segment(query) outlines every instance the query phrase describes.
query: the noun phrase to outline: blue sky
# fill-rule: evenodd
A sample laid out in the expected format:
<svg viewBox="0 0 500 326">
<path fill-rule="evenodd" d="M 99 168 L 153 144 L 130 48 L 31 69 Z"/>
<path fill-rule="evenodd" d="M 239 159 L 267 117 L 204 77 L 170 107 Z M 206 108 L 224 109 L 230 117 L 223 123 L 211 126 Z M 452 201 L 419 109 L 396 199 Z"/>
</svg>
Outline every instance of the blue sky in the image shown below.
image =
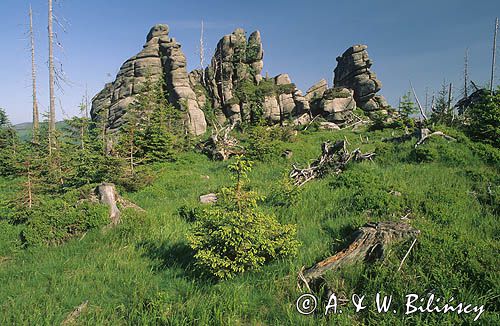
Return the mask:
<svg viewBox="0 0 500 326">
<path fill-rule="evenodd" d="M 140 51 L 151 26 L 157 23 L 167 23 L 170 27 L 170 35 L 179 41 L 187 58 L 189 70 L 198 68 L 198 45 L 201 19 L 205 21 L 205 44 L 207 55 L 212 54 L 218 40 L 239 26 L 250 32 L 257 29 L 261 31 L 265 51 L 263 75 L 267 72 L 272 76 L 282 73 L 288 73 L 297 86 L 304 91 L 321 78 L 326 78 L 330 84 L 337 57 L 352 44 L 367 43 L 369 53 L 374 62 L 373 69 L 383 83 L 381 94 L 385 95 L 391 104 L 396 105 L 399 97 L 408 90 L 410 79 L 422 99 L 426 88 L 437 91 L 444 79 L 454 82 L 456 94 L 461 91 L 465 48 L 469 48 L 469 68 L 471 79 L 480 85 L 489 82 L 493 26 L 495 17 L 500 15 L 500 1 L 490 0 L 465 1 L 459 0 L 379 1 L 367 0 L 349 1 L 325 0 L 317 1 L 273 0 L 233 1 L 147 0 L 137 1 L 115 0 L 59 0 L 55 5 L 55 13 L 65 27 L 66 33 L 57 25 L 58 37 L 63 49 L 56 52 L 70 83 L 63 86 L 64 92 L 57 92 L 57 119 L 75 115 L 87 87 L 90 97 L 97 93 L 106 82 L 112 81 L 123 62 Z M 5 108 L 14 124 L 31 120 L 31 72 L 29 46 L 27 35 L 29 1 L 17 0 L 0 0 L 0 39 L 2 43 L 0 54 L 1 73 L 0 90 L 0 107 Z M 47 46 L 46 20 L 47 16 L 47 0 L 32 0 L 36 38 L 39 99 L 41 110 L 48 108 Z"/>
</svg>

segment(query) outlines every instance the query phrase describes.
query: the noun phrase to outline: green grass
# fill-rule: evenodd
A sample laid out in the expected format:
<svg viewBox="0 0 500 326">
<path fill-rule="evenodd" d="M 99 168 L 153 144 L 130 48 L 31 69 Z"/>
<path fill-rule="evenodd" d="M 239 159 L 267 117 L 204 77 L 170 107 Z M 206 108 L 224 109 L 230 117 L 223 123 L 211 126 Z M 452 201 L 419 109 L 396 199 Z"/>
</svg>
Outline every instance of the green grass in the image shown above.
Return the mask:
<svg viewBox="0 0 500 326">
<path fill-rule="evenodd" d="M 263 209 L 275 213 L 281 222 L 296 223 L 301 247 L 297 257 L 277 262 L 227 281 L 216 282 L 201 276 L 193 266 L 192 254 L 184 236 L 190 224 L 177 213 L 181 206 L 196 207 L 199 195 L 215 191 L 230 182 L 226 162 L 212 162 L 202 155 L 194 153 L 183 154 L 177 162 L 157 166 L 155 183 L 138 192 L 124 195 L 148 211 L 139 215 L 126 211 L 122 224 L 113 230 L 92 232 L 58 247 L 21 249 L 17 235 L 23 226 L 12 226 L 0 220 L 0 324 L 57 325 L 79 304 L 88 299 L 90 308 L 77 319 L 82 325 L 144 324 L 197 325 L 458 325 L 472 324 L 473 315 L 435 314 L 377 314 L 372 306 L 357 314 L 349 306 L 343 314 L 326 318 L 321 315 L 300 316 L 295 309 L 295 300 L 303 293 L 297 289 L 297 273 L 302 266 L 309 266 L 343 248 L 351 232 L 368 221 L 396 220 L 409 213 L 410 223 L 422 231 L 416 245 L 398 273 L 398 266 L 411 243 L 407 242 L 393 246 L 383 262 L 365 266 L 353 266 L 327 275 L 326 279 L 336 292 L 349 298 L 354 293 L 365 294 L 371 301 L 377 292 L 393 295 L 397 306 L 402 308 L 404 295 L 411 293 L 423 295 L 431 291 L 444 298 L 452 297 L 475 305 L 486 304 L 486 310 L 477 325 L 499 325 L 499 248 L 498 199 L 487 192 L 488 187 L 499 194 L 499 166 L 488 165 L 470 149 L 470 143 L 461 137 L 456 144 L 437 139 L 425 144 L 434 153 L 429 162 L 417 163 L 413 149 L 414 141 L 397 144 L 381 142 L 381 138 L 390 136 L 390 132 L 315 132 L 300 134 L 295 142 L 279 145 L 294 152 L 292 159 L 277 158 L 270 162 L 257 162 L 250 176 L 252 187 L 263 195 L 272 196 L 280 180 L 294 162 L 304 164 L 316 158 L 323 140 L 348 139 L 350 150 L 360 146 L 363 151 L 376 150 L 379 155 L 374 161 L 351 165 L 344 174 L 311 181 L 305 185 L 297 202 L 288 207 L 275 207 L 269 202 L 263 203 Z M 11 196 L 15 180 L 0 180 L 1 198 Z M 391 195 L 391 190 L 400 192 L 401 196 Z"/>
</svg>

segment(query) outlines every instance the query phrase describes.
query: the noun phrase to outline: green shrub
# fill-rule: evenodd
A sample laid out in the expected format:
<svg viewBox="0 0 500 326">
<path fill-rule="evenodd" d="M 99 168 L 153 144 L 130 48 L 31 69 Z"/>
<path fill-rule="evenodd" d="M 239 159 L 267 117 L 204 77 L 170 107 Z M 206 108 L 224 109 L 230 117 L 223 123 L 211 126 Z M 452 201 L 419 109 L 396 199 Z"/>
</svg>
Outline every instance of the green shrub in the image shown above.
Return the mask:
<svg viewBox="0 0 500 326">
<path fill-rule="evenodd" d="M 434 146 L 427 144 L 423 144 L 413 149 L 411 155 L 416 162 L 421 163 L 432 162 L 436 161 L 439 156 L 439 154 L 437 150 Z"/>
<path fill-rule="evenodd" d="M 107 222 L 108 209 L 106 207 L 85 202 L 76 205 L 72 205 L 60 198 L 50 199 L 41 201 L 39 205 L 29 210 L 26 210 L 27 218 L 26 228 L 22 232 L 21 237 L 25 245 L 29 246 L 36 245 L 43 245 L 60 244 L 74 236 L 95 228 L 105 225 Z"/>
<path fill-rule="evenodd" d="M 465 114 L 468 123 L 465 128 L 468 135 L 474 140 L 481 141 L 492 145 L 495 147 L 500 148 L 500 85 L 492 95 L 485 91 L 481 100 L 474 103 L 468 108 Z"/>
<path fill-rule="evenodd" d="M 280 152 L 279 144 L 273 134 L 273 129 L 263 126 L 255 126 L 250 130 L 249 134 L 247 150 L 247 156 L 252 159 L 260 161 L 267 162 L 272 160 L 279 156 Z"/>
<path fill-rule="evenodd" d="M 260 211 L 257 204 L 258 196 L 253 191 L 245 191 L 243 188 L 247 179 L 247 174 L 251 169 L 251 163 L 238 157 L 235 163 L 229 167 L 233 173 L 234 187 L 221 189 L 219 200 L 215 205 L 201 211 L 196 218 L 196 222 L 187 235 L 191 248 L 195 251 L 196 265 L 206 272 L 220 279 L 227 279 L 245 271 L 258 268 L 267 262 L 277 258 L 284 257 L 296 254 L 299 244 L 296 238 L 296 227 L 292 225 L 281 225 L 274 215 L 264 213 Z"/>
<path fill-rule="evenodd" d="M 500 149 L 498 149 L 488 144 L 477 142 L 470 142 L 469 146 L 474 153 L 486 162 L 492 165 L 496 166 L 500 166 Z"/>
<path fill-rule="evenodd" d="M 292 179 L 288 175 L 288 173 L 286 173 L 278 184 L 274 186 L 271 194 L 267 200 L 267 202 L 273 206 L 278 206 L 289 207 L 298 202 L 299 197 L 302 189 L 294 184 Z"/>
</svg>

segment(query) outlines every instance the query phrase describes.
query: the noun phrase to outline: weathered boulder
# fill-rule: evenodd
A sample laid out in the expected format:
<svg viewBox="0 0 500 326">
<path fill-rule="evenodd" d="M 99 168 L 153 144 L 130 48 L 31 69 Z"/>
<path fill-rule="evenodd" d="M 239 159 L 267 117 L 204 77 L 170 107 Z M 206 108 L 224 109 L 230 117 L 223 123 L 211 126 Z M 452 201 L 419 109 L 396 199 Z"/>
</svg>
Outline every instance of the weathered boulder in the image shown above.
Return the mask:
<svg viewBox="0 0 500 326">
<path fill-rule="evenodd" d="M 328 88 L 328 84 L 326 80 L 324 79 L 323 79 L 318 82 L 309 88 L 306 93 L 305 98 L 308 102 L 310 102 L 314 99 L 322 98 L 322 97 L 324 93 Z"/>
<path fill-rule="evenodd" d="M 348 49 L 339 57 L 337 57 L 337 66 L 334 71 L 335 75 L 334 80 L 334 87 L 344 87 L 354 90 L 354 98 L 358 107 L 366 111 L 373 111 L 382 110 L 388 107 L 387 103 L 382 96 L 375 94 L 382 88 L 382 83 L 377 78 L 375 73 L 370 70 L 372 62 L 369 58 L 366 45 L 354 45 Z"/>
<path fill-rule="evenodd" d="M 332 122 L 328 122 L 324 121 L 319 123 L 319 129 L 328 130 L 341 130 L 341 128 L 336 124 Z"/>
<path fill-rule="evenodd" d="M 322 98 L 324 93 L 328 88 L 328 84 L 326 80 L 322 79 L 308 89 L 305 96 L 304 95 L 305 100 L 309 103 L 309 105 L 312 115 L 317 115 L 321 113 L 320 104 L 320 102 Z"/>
<path fill-rule="evenodd" d="M 165 77 L 165 90 L 169 95 L 170 102 L 185 113 L 186 126 L 190 132 L 196 135 L 204 133 L 206 129 L 206 123 L 203 111 L 200 108 L 196 94 L 191 87 L 186 69 L 186 60 L 180 45 L 174 38 L 169 38 L 169 26 L 160 24 L 154 26 L 147 35 L 146 42 L 141 52 L 126 61 L 121 67 L 114 82 L 106 84 L 103 90 L 93 98 L 92 103 L 91 116 L 93 120 L 104 120 L 108 131 L 112 133 L 119 129 L 126 121 L 126 115 L 130 104 L 134 102 L 135 96 L 141 92 L 142 86 L 148 77 L 153 82 Z"/>
<path fill-rule="evenodd" d="M 200 203 L 205 204 L 217 203 L 218 197 L 215 193 L 208 193 L 210 194 L 202 195 L 199 198 Z"/>
<path fill-rule="evenodd" d="M 353 91 L 349 89 L 345 88 L 332 88 L 325 91 L 318 105 L 319 110 L 321 115 L 325 117 L 328 120 L 336 122 L 344 122 L 349 116 L 356 107 L 356 103 L 353 97 Z"/>
</svg>

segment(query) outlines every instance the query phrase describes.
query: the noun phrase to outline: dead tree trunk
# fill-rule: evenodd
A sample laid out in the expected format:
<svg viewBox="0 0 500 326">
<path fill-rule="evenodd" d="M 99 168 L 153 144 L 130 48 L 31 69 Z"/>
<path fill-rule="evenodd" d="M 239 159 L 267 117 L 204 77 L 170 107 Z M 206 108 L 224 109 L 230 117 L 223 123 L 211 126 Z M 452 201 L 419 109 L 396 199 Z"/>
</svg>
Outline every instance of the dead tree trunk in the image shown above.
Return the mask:
<svg viewBox="0 0 500 326">
<path fill-rule="evenodd" d="M 48 0 L 48 30 L 49 52 L 49 96 L 50 100 L 49 111 L 49 128 L 48 132 L 49 144 L 49 154 L 52 154 L 52 150 L 55 145 L 55 98 L 54 87 L 55 77 L 54 66 L 53 43 L 53 13 L 52 0 Z"/>
<path fill-rule="evenodd" d="M 206 86 L 204 70 L 205 66 L 204 61 L 204 23 L 202 19 L 201 23 L 200 42 L 200 60 L 201 78 L 201 82 L 203 86 Z"/>
<path fill-rule="evenodd" d="M 492 93 L 493 92 L 494 84 L 495 66 L 496 64 L 496 43 L 499 21 L 498 17 L 497 16 L 495 23 L 495 27 L 493 40 L 492 61 L 491 73 L 490 86 L 490 93 Z"/>
<path fill-rule="evenodd" d="M 465 51 L 464 64 L 464 98 L 467 98 L 468 96 L 468 49 L 467 47 Z"/>
<path fill-rule="evenodd" d="M 323 274 L 328 271 L 338 269 L 339 267 L 358 262 L 370 262 L 383 257 L 386 247 L 391 244 L 397 242 L 410 238 L 414 238 L 421 232 L 404 222 L 380 222 L 378 223 L 368 223 L 356 231 L 352 235 L 353 240 L 347 248 L 317 263 L 313 266 L 307 269 L 303 270 L 299 273 L 299 284 L 304 283 L 308 288 L 310 283 L 314 283 L 317 280 L 322 278 Z"/>
<path fill-rule="evenodd" d="M 426 128 L 422 128 L 417 130 L 417 135 L 419 139 L 417 143 L 415 144 L 415 148 L 422 144 L 431 137 L 435 136 L 439 136 L 444 138 L 449 141 L 456 141 L 456 139 L 443 133 L 444 132 L 438 131 L 432 132 L 430 129 Z"/>
<path fill-rule="evenodd" d="M 419 108 L 420 113 L 424 120 L 427 120 L 427 117 L 423 108 L 420 102 L 413 86 L 411 82 L 410 81 L 410 85 L 414 96 L 416 101 Z"/>
<path fill-rule="evenodd" d="M 35 53 L 35 46 L 33 28 L 33 18 L 31 4 L 29 10 L 29 32 L 30 36 L 31 54 L 32 78 L 32 99 L 33 103 L 32 114 L 33 112 L 32 140 L 34 143 L 38 143 L 39 129 L 39 116 L 37 99 L 36 84 L 36 76 Z"/>
</svg>

